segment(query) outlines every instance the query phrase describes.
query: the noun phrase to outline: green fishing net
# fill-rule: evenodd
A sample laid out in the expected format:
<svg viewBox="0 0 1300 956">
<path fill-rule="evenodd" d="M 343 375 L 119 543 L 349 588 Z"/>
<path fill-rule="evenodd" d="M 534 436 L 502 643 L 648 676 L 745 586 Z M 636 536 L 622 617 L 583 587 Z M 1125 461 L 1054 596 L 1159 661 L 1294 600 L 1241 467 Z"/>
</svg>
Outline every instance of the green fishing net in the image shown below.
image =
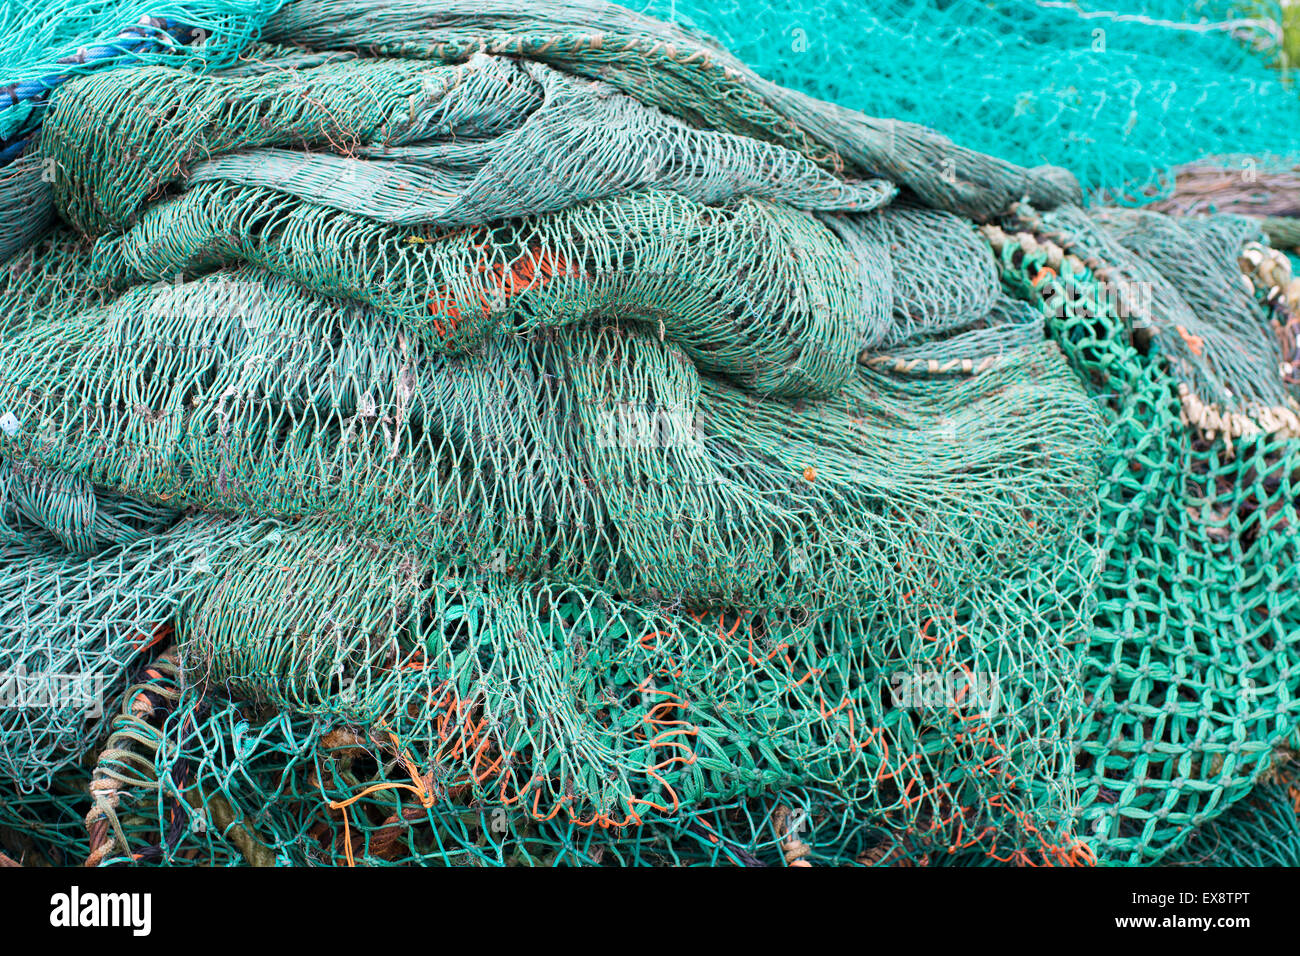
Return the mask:
<svg viewBox="0 0 1300 956">
<path fill-rule="evenodd" d="M 1272 776 L 1258 785 L 1248 796 L 1225 813 L 1196 831 L 1179 852 L 1166 861 L 1172 865 L 1199 866 L 1271 866 L 1293 867 L 1300 864 L 1300 789 L 1297 785 L 1294 752 L 1280 751 L 1276 759 Z"/>
<path fill-rule="evenodd" d="M 300 0 L 281 6 L 236 63 L 121 62 L 59 85 L 33 151 L 4 169 L 34 204 L 0 270 L 0 672 L 94 686 L 92 697 L 6 699 L 0 714 L 0 849 L 26 863 L 209 865 L 476 865 L 1143 864 L 1178 858 L 1216 822 L 1255 805 L 1299 724 L 1296 331 L 1287 267 L 1251 220 L 1083 208 L 1074 178 L 1033 155 L 1020 167 L 908 122 L 873 118 L 777 85 L 698 32 L 603 3 L 484 4 Z M 1219 49 L 1202 31 L 1185 48 Z"/>
<path fill-rule="evenodd" d="M 1006 242 L 1001 255 L 1023 289 L 1053 303 L 1055 334 L 1106 398 L 1113 415 L 1111 461 L 1100 486 L 1098 606 L 1083 680 L 1092 707 L 1079 743 L 1078 773 L 1082 821 L 1098 846 L 1117 860 L 1138 863 L 1155 860 L 1243 794 L 1268 766 L 1273 749 L 1295 731 L 1299 597 L 1295 583 L 1296 439 L 1264 435 L 1213 440 L 1187 426 L 1185 406 L 1161 361 L 1156 338 L 1145 357 L 1123 335 L 1125 321 L 1085 264 L 1065 258 L 1052 275 L 1048 249 L 1031 242 Z M 1051 235 L 1051 222 L 1039 221 L 1038 228 Z M 1169 221 L 1167 228 L 1197 232 Z"/>
</svg>

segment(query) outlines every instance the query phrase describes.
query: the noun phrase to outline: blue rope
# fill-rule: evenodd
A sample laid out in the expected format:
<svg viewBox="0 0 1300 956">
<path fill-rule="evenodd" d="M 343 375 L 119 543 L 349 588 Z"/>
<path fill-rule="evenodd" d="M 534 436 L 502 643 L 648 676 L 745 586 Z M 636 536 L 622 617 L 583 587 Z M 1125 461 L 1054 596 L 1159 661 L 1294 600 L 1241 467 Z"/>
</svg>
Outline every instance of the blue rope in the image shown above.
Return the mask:
<svg viewBox="0 0 1300 956">
<path fill-rule="evenodd" d="M 32 137 L 28 136 L 23 138 L 19 138 L 10 143 L 0 146 L 0 166 L 6 165 L 14 161 L 21 155 L 26 147 L 31 142 Z"/>
</svg>

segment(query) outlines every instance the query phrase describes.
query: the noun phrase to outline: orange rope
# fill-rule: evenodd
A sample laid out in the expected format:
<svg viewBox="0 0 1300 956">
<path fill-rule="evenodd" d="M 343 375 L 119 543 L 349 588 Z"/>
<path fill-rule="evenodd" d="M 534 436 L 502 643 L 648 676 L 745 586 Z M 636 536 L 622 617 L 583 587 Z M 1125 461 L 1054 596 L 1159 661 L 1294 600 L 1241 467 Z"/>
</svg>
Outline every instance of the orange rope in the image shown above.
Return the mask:
<svg viewBox="0 0 1300 956">
<path fill-rule="evenodd" d="M 422 807 L 427 810 L 434 805 L 434 797 L 425 779 L 420 777 L 414 764 L 406 751 L 402 749 L 395 734 L 388 731 L 395 752 L 397 752 L 412 780 L 412 784 L 401 782 L 388 782 L 371 785 L 345 801 L 330 801 L 329 808 L 342 811 L 345 830 L 344 837 L 344 848 L 348 866 L 355 867 L 355 861 L 352 847 L 348 807 L 368 795 L 380 791 L 395 789 L 404 789 L 416 794 Z"/>
</svg>

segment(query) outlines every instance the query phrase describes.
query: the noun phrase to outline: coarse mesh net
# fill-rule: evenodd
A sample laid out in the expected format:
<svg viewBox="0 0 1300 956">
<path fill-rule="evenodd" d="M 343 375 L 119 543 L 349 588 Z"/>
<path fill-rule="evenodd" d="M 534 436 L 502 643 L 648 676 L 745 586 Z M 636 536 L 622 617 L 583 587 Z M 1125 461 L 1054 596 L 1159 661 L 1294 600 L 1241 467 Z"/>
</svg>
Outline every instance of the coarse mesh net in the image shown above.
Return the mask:
<svg viewBox="0 0 1300 956">
<path fill-rule="evenodd" d="M 1280 750 L 1269 778 L 1257 785 L 1246 798 L 1195 832 L 1179 852 L 1166 860 L 1171 866 L 1294 867 L 1300 864 L 1300 791 L 1294 752 Z"/>
<path fill-rule="evenodd" d="M 1296 660 L 1300 594 L 1295 585 L 1296 439 L 1267 434 L 1211 439 L 1203 428 L 1188 428 L 1187 410 L 1153 340 L 1145 357 L 1123 335 L 1124 321 L 1084 263 L 1064 257 L 1056 275 L 1041 273 L 1052 253 L 1031 242 L 1008 241 L 1001 250 L 1011 278 L 1052 307 L 1048 326 L 1113 409 L 1112 452 L 1100 486 L 1098 606 L 1083 678 L 1091 709 L 1080 737 L 1078 771 L 1082 822 L 1100 856 L 1137 863 L 1154 861 L 1246 792 L 1268 766 L 1273 749 L 1294 732 L 1300 662 Z"/>
</svg>

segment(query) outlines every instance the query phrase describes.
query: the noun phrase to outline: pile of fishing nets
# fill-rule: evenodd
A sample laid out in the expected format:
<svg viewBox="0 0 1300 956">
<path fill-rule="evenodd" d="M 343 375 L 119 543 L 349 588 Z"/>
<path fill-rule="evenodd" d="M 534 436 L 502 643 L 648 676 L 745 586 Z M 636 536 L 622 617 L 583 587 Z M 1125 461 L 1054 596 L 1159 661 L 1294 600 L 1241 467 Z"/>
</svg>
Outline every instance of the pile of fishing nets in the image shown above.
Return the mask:
<svg viewBox="0 0 1300 956">
<path fill-rule="evenodd" d="M 86 13 L 58 41 L 100 29 L 115 37 L 9 108 L 22 146 L 0 177 L 0 721 L 0 852 L 26 865 L 1134 864 L 1244 854 L 1285 809 L 1300 712 L 1300 599 L 1296 568 L 1300 449 L 1300 288 L 1255 219 L 1088 207 L 1076 177 L 1054 165 L 1016 165 L 903 119 L 877 119 L 771 82 L 697 30 L 592 0 L 299 0 L 172 11 L 127 37 Z M 181 42 L 195 23 L 215 24 L 218 41 Z"/>
</svg>

